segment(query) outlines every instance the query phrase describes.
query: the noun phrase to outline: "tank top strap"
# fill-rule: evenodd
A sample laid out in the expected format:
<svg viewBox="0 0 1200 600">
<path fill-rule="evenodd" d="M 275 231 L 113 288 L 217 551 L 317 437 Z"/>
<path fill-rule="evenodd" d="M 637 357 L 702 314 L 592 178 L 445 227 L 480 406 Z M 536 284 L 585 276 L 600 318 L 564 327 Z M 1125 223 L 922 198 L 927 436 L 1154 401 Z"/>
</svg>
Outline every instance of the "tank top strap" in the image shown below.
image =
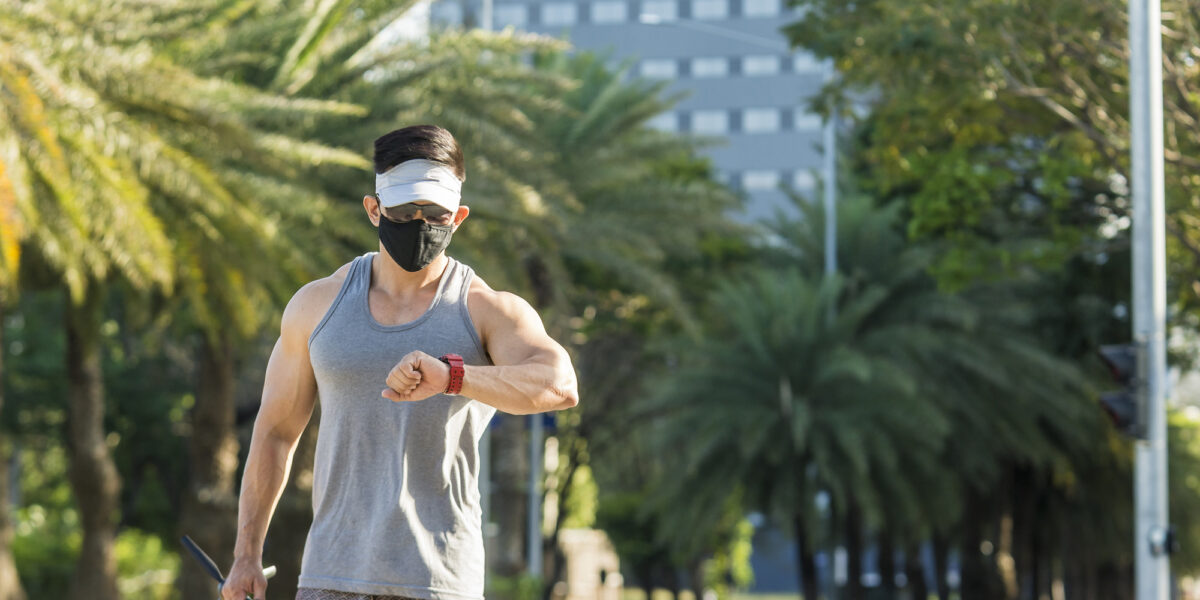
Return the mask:
<svg viewBox="0 0 1200 600">
<path fill-rule="evenodd" d="M 373 252 L 368 252 L 355 258 L 353 262 L 348 276 L 350 279 L 348 286 L 348 294 L 355 296 L 366 294 L 369 290 L 371 275 L 372 258 Z"/>
<path fill-rule="evenodd" d="M 457 304 L 461 301 L 463 288 L 463 275 L 470 270 L 465 264 L 451 257 L 447 257 L 449 261 L 443 276 L 445 280 L 440 287 L 440 299 L 439 306 L 443 306 L 450 307 Z"/>
</svg>

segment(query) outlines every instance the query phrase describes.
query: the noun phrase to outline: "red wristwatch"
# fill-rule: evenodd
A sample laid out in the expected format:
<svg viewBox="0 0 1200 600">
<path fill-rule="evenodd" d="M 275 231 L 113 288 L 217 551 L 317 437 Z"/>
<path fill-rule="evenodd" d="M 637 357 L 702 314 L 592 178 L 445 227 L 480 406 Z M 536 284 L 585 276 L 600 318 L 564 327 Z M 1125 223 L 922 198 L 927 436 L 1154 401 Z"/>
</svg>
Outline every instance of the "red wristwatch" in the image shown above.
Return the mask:
<svg viewBox="0 0 1200 600">
<path fill-rule="evenodd" d="M 443 393 L 450 395 L 456 395 L 461 391 L 464 377 L 464 364 L 463 359 L 459 354 L 448 353 L 438 358 L 450 366 L 449 382 L 447 388 Z"/>
</svg>

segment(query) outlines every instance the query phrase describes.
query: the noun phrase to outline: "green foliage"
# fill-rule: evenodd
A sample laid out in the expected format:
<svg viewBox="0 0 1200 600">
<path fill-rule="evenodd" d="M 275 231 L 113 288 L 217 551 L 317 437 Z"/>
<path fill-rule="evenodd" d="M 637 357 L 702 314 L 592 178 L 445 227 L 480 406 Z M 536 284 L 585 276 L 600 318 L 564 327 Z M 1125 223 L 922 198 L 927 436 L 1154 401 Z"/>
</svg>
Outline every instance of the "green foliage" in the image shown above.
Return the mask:
<svg viewBox="0 0 1200 600">
<path fill-rule="evenodd" d="M 562 525 L 563 529 L 579 529 L 590 528 L 594 526 L 596 519 L 598 488 L 592 474 L 590 466 L 585 464 L 578 466 L 571 483 L 571 489 L 560 509 L 567 513 Z"/>
<path fill-rule="evenodd" d="M 1172 568 L 1178 573 L 1194 573 L 1200 570 L 1200 410 L 1193 407 L 1171 412 L 1168 419 L 1168 478 L 1170 491 L 1168 501 L 1172 524 L 1176 527 L 1176 533 L 1180 546 L 1180 551 L 1172 557 Z"/>
<path fill-rule="evenodd" d="M 72 508 L 50 510 L 41 505 L 35 504 L 18 510 L 16 517 L 16 535 L 12 548 L 23 587 L 31 598 L 66 598 L 69 584 L 81 546 L 82 537 L 77 512 Z M 178 554 L 165 549 L 161 538 L 135 529 L 125 529 L 117 536 L 116 545 L 119 588 L 123 597 L 157 600 L 168 600 L 174 597 L 174 582 L 178 573 L 180 558 Z"/>
<path fill-rule="evenodd" d="M 1031 480 L 1031 492 L 1056 498 L 1083 488 L 1099 494 L 1099 480 L 1070 484 L 1112 455 L 1107 451 L 1094 458 L 1095 440 L 1104 438 L 1099 412 L 1078 368 L 1046 347 L 1032 331 L 1040 299 L 1015 284 L 976 286 L 955 294 L 941 290 L 928 270 L 937 257 L 931 247 L 906 240 L 898 204 L 883 205 L 852 195 L 839 203 L 838 274 L 824 274 L 823 216 L 820 207 L 796 199 L 800 218 L 774 222 L 775 243 L 765 251 L 764 265 L 717 285 L 706 311 L 703 335 L 678 342 L 679 366 L 668 370 L 645 409 L 652 421 L 639 431 L 670 463 L 651 503 L 660 519 L 658 535 L 677 544 L 704 544 L 703 532 L 718 519 L 723 503 L 736 496 L 745 508 L 762 511 L 778 524 L 792 524 L 808 543 L 820 543 L 814 497 L 829 492 L 834 516 L 861 512 L 866 531 L 886 527 L 895 542 L 908 545 L 981 526 L 996 511 L 1010 511 L 1008 486 Z M 968 514 L 973 498 L 1004 495 L 982 514 Z"/>
<path fill-rule="evenodd" d="M 601 497 L 596 519 L 596 527 L 605 532 L 621 560 L 622 570 L 634 575 L 633 580 L 638 586 L 653 587 L 653 576 L 658 571 L 673 568 L 670 543 L 657 534 L 656 515 L 643 509 L 648 499 L 646 492 L 618 492 Z"/>
<path fill-rule="evenodd" d="M 487 589 L 484 594 L 490 598 L 496 598 L 500 600 L 540 600 L 542 591 L 542 583 L 541 579 L 525 573 L 514 576 L 501 576 L 491 573 L 487 578 Z"/>
<path fill-rule="evenodd" d="M 980 278 L 1010 277 L 1030 268 L 1053 269 L 1082 254 L 1111 251 L 1125 245 L 1129 210 L 1129 129 L 1127 7 L 1125 2 L 1080 0 L 1060 2 L 970 0 L 939 4 L 924 0 L 872 0 L 850 3 L 833 0 L 793 0 L 792 5 L 806 9 L 804 17 L 786 29 L 794 43 L 835 60 L 840 76 L 813 105 L 819 107 L 854 90 L 874 90 L 868 112 L 856 122 L 854 172 L 874 196 L 901 199 L 910 213 L 909 231 L 912 236 L 946 243 L 935 268 L 943 283 L 960 288 Z M 1200 257 L 1200 222 L 1193 217 L 1200 193 L 1200 179 L 1192 175 L 1200 161 L 1200 138 L 1189 133 L 1200 111 L 1200 97 L 1192 91 L 1200 66 L 1193 58 L 1200 18 L 1195 0 L 1164 1 L 1164 100 L 1168 237 L 1171 295 L 1194 327 L 1200 296 L 1194 284 Z"/>
<path fill-rule="evenodd" d="M 30 598 L 66 598 L 69 583 L 80 548 L 82 537 L 77 514 L 74 509 L 57 507 L 52 510 L 37 504 L 32 504 L 18 510 L 15 516 L 16 535 L 13 541 L 12 550 L 23 587 Z"/>
<path fill-rule="evenodd" d="M 716 592 L 719 598 L 729 598 L 734 590 L 745 589 L 753 584 L 754 576 L 750 561 L 753 550 L 752 541 L 754 528 L 748 519 L 741 518 L 732 529 L 732 533 L 727 543 L 717 548 L 705 572 L 704 586 Z"/>
<path fill-rule="evenodd" d="M 125 529 L 118 536 L 116 542 L 116 551 L 119 576 L 118 584 L 122 596 L 142 600 L 169 600 L 177 596 L 174 584 L 179 572 L 181 558 L 179 554 L 164 547 L 163 538 L 134 529 Z M 217 587 L 214 581 L 214 594 Z"/>
</svg>

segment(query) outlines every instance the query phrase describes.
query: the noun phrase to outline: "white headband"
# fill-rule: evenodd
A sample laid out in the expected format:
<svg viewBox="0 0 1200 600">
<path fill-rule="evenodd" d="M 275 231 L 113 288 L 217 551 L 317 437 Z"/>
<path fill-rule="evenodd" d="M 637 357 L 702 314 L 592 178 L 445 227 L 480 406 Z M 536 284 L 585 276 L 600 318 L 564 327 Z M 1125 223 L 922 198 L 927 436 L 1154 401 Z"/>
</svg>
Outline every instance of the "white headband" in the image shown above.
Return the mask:
<svg viewBox="0 0 1200 600">
<path fill-rule="evenodd" d="M 384 208 L 421 200 L 432 202 L 452 212 L 456 211 L 460 203 L 462 182 L 457 178 L 451 169 L 442 164 L 422 159 L 413 159 L 401 163 L 381 174 L 376 174 L 376 195 Z"/>
</svg>

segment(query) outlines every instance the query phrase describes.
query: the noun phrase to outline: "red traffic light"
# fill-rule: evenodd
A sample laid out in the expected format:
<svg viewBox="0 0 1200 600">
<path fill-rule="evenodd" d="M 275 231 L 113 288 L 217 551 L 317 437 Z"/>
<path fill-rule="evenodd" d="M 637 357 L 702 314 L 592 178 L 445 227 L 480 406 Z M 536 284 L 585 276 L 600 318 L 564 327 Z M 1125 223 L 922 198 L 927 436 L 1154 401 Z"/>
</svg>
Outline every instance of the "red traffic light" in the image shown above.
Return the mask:
<svg viewBox="0 0 1200 600">
<path fill-rule="evenodd" d="M 1102 407 L 1117 430 L 1134 438 L 1143 438 L 1144 422 L 1137 389 L 1138 369 L 1138 351 L 1136 345 L 1108 345 L 1100 347 L 1099 354 L 1115 381 L 1122 389 L 1103 393 L 1099 399 Z"/>
<path fill-rule="evenodd" d="M 1138 437 L 1140 433 L 1138 429 L 1138 416 L 1137 403 L 1133 394 L 1123 391 L 1100 394 L 1100 404 L 1117 430 L 1129 436 Z"/>
<path fill-rule="evenodd" d="M 1109 345 L 1101 346 L 1099 350 L 1100 356 L 1110 371 L 1115 381 L 1122 386 L 1128 386 L 1132 384 L 1137 374 L 1137 353 L 1136 346 L 1131 344 L 1123 345 Z"/>
</svg>

